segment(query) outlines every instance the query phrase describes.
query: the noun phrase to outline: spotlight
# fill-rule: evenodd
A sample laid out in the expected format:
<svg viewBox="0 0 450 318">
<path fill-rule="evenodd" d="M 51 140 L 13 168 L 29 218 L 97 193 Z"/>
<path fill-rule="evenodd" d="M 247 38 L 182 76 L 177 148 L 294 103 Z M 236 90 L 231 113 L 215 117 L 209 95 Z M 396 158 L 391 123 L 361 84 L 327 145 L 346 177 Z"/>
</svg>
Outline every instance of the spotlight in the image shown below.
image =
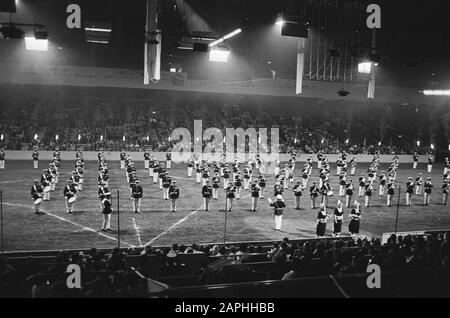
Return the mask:
<svg viewBox="0 0 450 318">
<path fill-rule="evenodd" d="M 209 46 L 210 47 L 216 46 L 217 44 L 221 43 L 226 40 L 242 32 L 242 29 L 239 28 L 226 35 L 219 39 L 210 43 Z"/>
<path fill-rule="evenodd" d="M 421 142 L 418 140 L 416 143 L 417 146 L 420 147 Z"/>
<path fill-rule="evenodd" d="M 215 47 L 211 49 L 209 53 L 209 61 L 214 62 L 220 62 L 224 63 L 228 61 L 229 53 L 230 55 L 230 50 L 226 48 Z"/>
<path fill-rule="evenodd" d="M 370 62 L 363 62 L 358 64 L 358 72 L 364 74 L 370 74 L 371 72 L 372 63 Z"/>
<path fill-rule="evenodd" d="M 43 51 L 47 51 L 48 49 L 48 40 L 46 39 L 37 39 L 34 37 L 25 37 L 25 40 L 26 50 Z"/>
<path fill-rule="evenodd" d="M 8 39 L 22 39 L 24 36 L 24 31 L 18 28 L 13 25 L 8 26 L 0 27 L 0 33 L 1 33 L 3 38 Z"/>
<path fill-rule="evenodd" d="M 424 90 L 423 93 L 426 96 L 450 96 L 450 90 Z"/>
<path fill-rule="evenodd" d="M 342 97 L 346 97 L 346 96 L 350 95 L 350 92 L 343 90 L 341 90 L 337 92 L 338 95 Z"/>
<path fill-rule="evenodd" d="M 431 144 L 430 147 L 433 151 L 435 149 L 435 145 L 433 144 Z"/>
</svg>

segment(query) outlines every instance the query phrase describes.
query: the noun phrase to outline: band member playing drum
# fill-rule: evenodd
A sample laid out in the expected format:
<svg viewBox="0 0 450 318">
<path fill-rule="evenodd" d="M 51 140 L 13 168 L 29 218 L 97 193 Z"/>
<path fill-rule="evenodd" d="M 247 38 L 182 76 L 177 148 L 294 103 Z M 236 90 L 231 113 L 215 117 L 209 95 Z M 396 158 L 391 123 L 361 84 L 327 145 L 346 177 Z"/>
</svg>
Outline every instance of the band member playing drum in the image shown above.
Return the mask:
<svg viewBox="0 0 450 318">
<path fill-rule="evenodd" d="M 424 205 L 429 205 L 430 201 L 431 192 L 432 192 L 433 185 L 431 181 L 431 177 L 428 177 L 427 180 L 424 185 Z"/>
<path fill-rule="evenodd" d="M 204 209 L 205 211 L 209 211 L 209 206 L 210 200 L 212 196 L 212 187 L 209 180 L 207 180 L 205 184 L 202 188 L 202 196 L 204 199 Z"/>
<path fill-rule="evenodd" d="M 252 212 L 256 212 L 257 208 L 257 203 L 259 199 L 260 193 L 260 188 L 259 188 L 257 180 L 254 180 L 252 184 L 250 190 L 251 190 Z"/>
<path fill-rule="evenodd" d="M 413 169 L 417 169 L 419 157 L 417 152 L 414 152 L 413 159 Z"/>
<path fill-rule="evenodd" d="M 133 200 L 133 204 L 134 212 L 136 213 L 140 213 L 140 210 L 141 200 L 143 196 L 143 190 L 141 185 L 139 179 L 137 179 L 134 181 L 134 185 L 132 187 L 131 199 Z"/>
<path fill-rule="evenodd" d="M 314 181 L 312 186 L 310 188 L 310 194 L 311 204 L 311 208 L 314 209 L 316 208 L 316 201 L 318 196 L 320 192 L 320 189 L 316 186 L 316 182 Z"/>
<path fill-rule="evenodd" d="M 421 193 L 424 182 L 422 175 L 422 173 L 418 173 L 420 174 L 416 177 L 415 181 L 416 187 L 416 195 L 421 195 Z"/>
<path fill-rule="evenodd" d="M 112 210 L 112 203 L 110 199 L 104 198 L 101 204 L 103 206 L 102 210 L 103 220 L 101 231 L 104 232 L 110 232 L 112 231 L 110 227 Z"/>
<path fill-rule="evenodd" d="M 412 204 L 412 195 L 414 191 L 415 185 L 412 178 L 410 177 L 409 176 L 408 181 L 406 184 L 406 204 L 407 206 L 411 206 Z"/>
<path fill-rule="evenodd" d="M 331 187 L 328 181 L 325 181 L 323 185 L 321 191 L 322 189 L 322 198 L 323 198 L 322 202 L 326 208 L 328 207 L 329 197 L 333 196 L 333 191 L 331 191 Z"/>
<path fill-rule="evenodd" d="M 282 221 L 283 211 L 286 206 L 285 201 L 284 203 L 283 198 L 280 194 L 276 196 L 277 200 L 273 202 L 272 201 L 271 199 L 267 199 L 269 200 L 269 206 L 274 208 L 274 214 L 273 212 L 275 226 L 274 229 L 276 231 L 281 231 Z"/>
<path fill-rule="evenodd" d="M 322 238 L 325 236 L 327 219 L 328 219 L 327 211 L 325 205 L 322 203 L 321 202 L 319 213 L 318 211 L 317 221 L 316 232 L 317 238 Z"/>
<path fill-rule="evenodd" d="M 337 206 L 334 211 L 334 219 L 333 234 L 331 234 L 335 237 L 339 237 L 341 233 L 342 229 L 343 213 L 344 215 L 343 209 L 343 205 L 341 201 L 339 200 L 338 199 Z"/>
<path fill-rule="evenodd" d="M 76 200 L 76 197 L 77 191 L 71 179 L 70 179 L 66 182 L 68 183 L 66 187 L 64 189 L 63 194 L 65 198 L 66 206 L 67 213 L 71 214 L 73 210 L 73 206 Z"/>
<path fill-rule="evenodd" d="M 351 234 L 351 236 L 355 236 L 355 235 L 359 234 L 360 226 L 361 212 L 360 205 L 356 200 L 353 208 L 351 211 L 350 218 L 351 220 L 349 224 L 349 231 Z"/>
<path fill-rule="evenodd" d="M 123 170 L 125 169 L 125 166 L 126 154 L 123 149 L 122 152 L 120 154 L 120 169 Z"/>
<path fill-rule="evenodd" d="M 4 149 L 2 149 L 4 148 L 0 149 L 0 169 L 5 169 L 5 157 L 6 157 Z"/>
<path fill-rule="evenodd" d="M 392 202 L 395 192 L 395 187 L 394 180 L 391 178 L 388 183 L 387 186 L 387 206 L 392 206 Z"/>
<path fill-rule="evenodd" d="M 39 153 L 36 147 L 34 149 L 33 155 L 32 153 L 33 165 L 34 169 L 38 169 L 39 163 L 38 165 L 39 161 Z"/>
<path fill-rule="evenodd" d="M 179 189 L 176 184 L 176 181 L 173 181 L 169 189 L 170 205 L 171 212 L 176 212 L 176 203 L 179 197 L 180 193 Z"/>
<path fill-rule="evenodd" d="M 365 187 L 365 206 L 368 207 L 370 206 L 370 200 L 372 195 L 373 189 L 372 183 L 369 182 Z"/>
<path fill-rule="evenodd" d="M 106 183 L 102 182 L 100 184 L 99 182 L 99 187 L 98 194 L 100 202 L 100 207 L 102 211 L 104 207 L 103 205 L 103 201 L 106 200 L 104 199 L 111 200 L 111 193 L 106 185 Z"/>
<path fill-rule="evenodd" d="M 31 191 L 31 195 L 34 205 L 36 215 L 37 214 L 40 212 L 40 206 L 42 202 L 43 193 L 43 189 L 38 180 L 34 180 L 34 184 L 32 187 Z"/>
<path fill-rule="evenodd" d="M 429 155 L 428 159 L 428 163 L 427 168 L 428 173 L 431 173 L 433 164 L 434 163 L 434 159 L 433 155 Z"/>
<path fill-rule="evenodd" d="M 352 200 L 354 190 L 354 186 L 353 185 L 352 180 L 348 180 L 350 181 L 346 184 L 346 207 L 349 208 L 350 208 L 350 204 Z"/>
<path fill-rule="evenodd" d="M 450 179 L 445 179 L 444 182 L 442 186 L 443 196 L 442 203 L 443 205 L 447 205 L 449 190 L 450 192 Z"/>
</svg>

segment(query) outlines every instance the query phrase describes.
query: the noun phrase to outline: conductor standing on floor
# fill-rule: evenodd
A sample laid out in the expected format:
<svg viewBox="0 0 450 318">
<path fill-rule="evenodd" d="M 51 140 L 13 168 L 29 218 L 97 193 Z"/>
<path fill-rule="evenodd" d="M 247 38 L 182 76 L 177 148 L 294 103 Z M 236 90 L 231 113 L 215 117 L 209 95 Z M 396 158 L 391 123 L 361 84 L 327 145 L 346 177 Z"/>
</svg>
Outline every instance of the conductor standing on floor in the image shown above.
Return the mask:
<svg viewBox="0 0 450 318">
<path fill-rule="evenodd" d="M 273 213 L 275 225 L 274 230 L 277 231 L 281 231 L 282 222 L 283 210 L 286 206 L 281 195 L 277 195 L 277 200 L 273 202 L 271 201 L 273 200 L 269 199 L 269 206 L 274 208 L 274 213 Z"/>
<path fill-rule="evenodd" d="M 139 180 L 137 179 L 136 179 L 134 184 L 131 189 L 132 190 L 131 199 L 133 200 L 133 204 L 134 212 L 136 213 L 140 213 L 140 208 L 141 200 L 143 196 L 143 190 Z"/>
</svg>

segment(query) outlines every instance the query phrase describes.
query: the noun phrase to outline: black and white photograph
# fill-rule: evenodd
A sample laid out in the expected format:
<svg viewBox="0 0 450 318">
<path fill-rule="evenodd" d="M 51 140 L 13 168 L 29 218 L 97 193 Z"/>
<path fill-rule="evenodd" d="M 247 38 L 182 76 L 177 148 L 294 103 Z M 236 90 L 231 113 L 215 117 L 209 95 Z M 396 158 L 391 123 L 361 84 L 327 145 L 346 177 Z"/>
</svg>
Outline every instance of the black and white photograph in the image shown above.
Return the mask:
<svg viewBox="0 0 450 318">
<path fill-rule="evenodd" d="M 450 298 L 450 2 L 446 0 L 413 1 L 395 0 L 0 0 L 0 298 L 143 299 L 145 307 L 154 304 L 162 313 L 208 315 L 222 313 L 283 313 L 303 299 L 387 299 Z M 340 307 L 352 316 L 351 307 Z"/>
</svg>

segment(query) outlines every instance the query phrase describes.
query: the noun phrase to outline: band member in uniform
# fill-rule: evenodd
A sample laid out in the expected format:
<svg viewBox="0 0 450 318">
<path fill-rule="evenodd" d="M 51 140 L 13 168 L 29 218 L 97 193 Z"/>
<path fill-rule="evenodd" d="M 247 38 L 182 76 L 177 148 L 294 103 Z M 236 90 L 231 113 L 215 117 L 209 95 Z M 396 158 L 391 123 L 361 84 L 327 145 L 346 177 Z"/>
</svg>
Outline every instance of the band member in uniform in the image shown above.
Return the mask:
<svg viewBox="0 0 450 318">
<path fill-rule="evenodd" d="M 264 191 L 266 187 L 266 183 L 267 181 L 264 175 L 262 173 L 258 178 L 258 184 L 260 188 L 260 199 L 264 199 Z"/>
<path fill-rule="evenodd" d="M 5 169 L 5 155 L 6 157 L 5 152 L 3 148 L 1 149 L 0 150 L 0 169 Z"/>
<path fill-rule="evenodd" d="M 424 185 L 424 205 L 429 205 L 430 201 L 431 192 L 432 192 L 433 185 L 431 181 L 431 177 L 428 177 L 427 180 Z"/>
<path fill-rule="evenodd" d="M 433 155 L 429 155 L 428 159 L 428 163 L 427 168 L 428 173 L 431 173 L 433 164 L 434 163 L 434 159 Z"/>
<path fill-rule="evenodd" d="M 350 171 L 351 171 L 350 175 L 353 176 L 355 175 L 357 164 L 356 157 L 352 157 L 352 159 L 350 161 L 350 167 L 351 167 Z"/>
<path fill-rule="evenodd" d="M 389 207 L 392 206 L 392 203 L 395 192 L 395 187 L 394 180 L 391 178 L 388 183 L 387 186 L 387 204 Z"/>
<path fill-rule="evenodd" d="M 153 164 L 153 168 L 149 168 L 152 170 L 153 174 L 152 173 L 153 178 L 153 182 L 154 184 L 158 182 L 158 177 L 160 166 L 160 164 L 156 159 Z"/>
<path fill-rule="evenodd" d="M 379 192 L 379 196 L 383 196 L 384 194 L 387 181 L 387 177 L 386 176 L 385 171 L 382 171 L 380 177 L 379 175 L 380 183 Z"/>
<path fill-rule="evenodd" d="M 147 150 L 146 150 L 143 155 L 144 159 L 144 168 L 147 169 L 149 168 L 150 156 L 150 152 Z"/>
<path fill-rule="evenodd" d="M 314 181 L 312 186 L 310 188 L 310 194 L 311 204 L 311 208 L 314 209 L 316 208 L 316 201 L 318 196 L 320 192 L 320 189 L 316 186 L 316 182 Z"/>
<path fill-rule="evenodd" d="M 275 176 L 279 174 L 280 170 L 280 160 L 277 158 L 274 162 L 274 174 Z"/>
<path fill-rule="evenodd" d="M 322 203 L 321 202 L 319 213 L 318 211 L 317 221 L 316 232 L 317 238 L 323 238 L 325 235 L 326 229 L 326 225 L 328 217 L 325 205 Z"/>
<path fill-rule="evenodd" d="M 196 162 L 196 181 L 197 183 L 201 183 L 201 179 L 202 171 L 199 161 L 197 164 Z"/>
<path fill-rule="evenodd" d="M 77 190 L 76 189 L 74 185 L 72 180 L 68 180 L 68 185 L 65 187 L 63 192 L 65 199 L 67 213 L 71 214 L 73 210 L 73 206 L 76 199 Z"/>
<path fill-rule="evenodd" d="M 322 202 L 325 206 L 326 208 L 328 207 L 329 199 L 333 194 L 332 190 L 331 192 L 331 187 L 328 181 L 325 181 L 323 185 L 321 190 L 322 192 L 322 198 L 323 198 Z"/>
<path fill-rule="evenodd" d="M 252 212 L 256 212 L 257 208 L 257 203 L 259 199 L 260 193 L 260 188 L 259 188 L 257 180 L 254 180 L 252 184 L 250 190 L 251 190 L 252 204 Z"/>
<path fill-rule="evenodd" d="M 159 188 L 161 191 L 163 188 L 163 180 L 166 175 L 167 174 L 165 169 L 163 168 L 163 164 L 160 164 L 160 166 L 158 170 L 158 174 Z"/>
<path fill-rule="evenodd" d="M 448 180 L 445 180 L 442 186 L 443 196 L 442 203 L 443 205 L 447 205 L 449 190 L 450 192 L 450 179 L 446 179 Z"/>
<path fill-rule="evenodd" d="M 244 190 L 249 190 L 249 188 L 251 177 L 250 166 L 248 165 L 244 168 L 243 172 Z"/>
<path fill-rule="evenodd" d="M 171 212 L 176 212 L 176 201 L 178 200 L 180 193 L 179 189 L 176 184 L 176 181 L 173 181 L 172 184 L 169 189 L 170 205 Z"/>
<path fill-rule="evenodd" d="M 205 185 L 207 180 L 209 180 L 210 176 L 210 174 L 209 167 L 205 165 L 202 170 L 202 185 Z"/>
<path fill-rule="evenodd" d="M 351 203 L 354 190 L 354 186 L 353 185 L 352 180 L 348 180 L 350 181 L 346 184 L 346 207 L 349 208 L 350 208 L 350 203 Z"/>
<path fill-rule="evenodd" d="M 406 204 L 407 206 L 411 206 L 412 204 L 412 195 L 414 191 L 415 186 L 412 178 L 410 176 L 406 184 Z"/>
<path fill-rule="evenodd" d="M 366 179 L 364 175 L 364 173 L 363 172 L 359 178 L 359 190 L 358 194 L 360 198 L 361 197 L 364 195 L 364 192 L 366 184 Z"/>
<path fill-rule="evenodd" d="M 102 182 L 100 182 L 99 185 L 98 195 L 100 202 L 100 207 L 103 212 L 104 205 L 103 204 L 103 203 L 105 199 L 109 200 L 110 202 L 111 198 L 111 193 L 106 185 L 106 183 Z"/>
<path fill-rule="evenodd" d="M 339 237 L 341 233 L 342 229 L 342 224 L 344 211 L 343 210 L 343 205 L 341 201 L 339 200 L 338 199 L 337 206 L 334 211 L 334 219 L 333 234 L 331 234 L 335 237 Z"/>
<path fill-rule="evenodd" d="M 229 185 L 230 171 L 226 165 L 224 169 L 223 168 L 223 173 L 222 177 L 223 179 L 224 189 Z M 242 180 L 240 177 L 240 182 L 241 184 Z M 239 186 L 239 190 L 240 192 L 240 187 L 242 186 Z"/>
<path fill-rule="evenodd" d="M 172 161 L 171 156 L 171 152 L 167 152 L 166 155 L 166 167 L 167 169 L 171 169 L 171 165 Z"/>
<path fill-rule="evenodd" d="M 34 169 L 38 169 L 39 163 L 38 165 L 39 161 L 39 153 L 36 147 L 34 149 L 33 155 L 32 153 L 33 165 Z"/>
<path fill-rule="evenodd" d="M 302 187 L 306 189 L 308 180 L 309 179 L 309 175 L 310 175 L 307 168 L 306 167 L 302 169 Z"/>
<path fill-rule="evenodd" d="M 233 203 L 235 197 L 236 187 L 230 182 L 225 191 L 226 193 L 226 209 L 229 213 L 230 212 L 232 211 Z"/>
<path fill-rule="evenodd" d="M 303 187 L 302 189 L 301 181 L 296 181 L 298 182 L 294 185 L 293 189 L 295 200 L 295 208 L 296 210 L 300 210 L 300 205 L 302 193 Z"/>
<path fill-rule="evenodd" d="M 339 196 L 341 197 L 345 196 L 346 188 L 346 174 L 344 171 L 339 177 Z"/>
<path fill-rule="evenodd" d="M 216 200 L 218 199 L 218 195 L 220 186 L 220 174 L 217 172 L 216 172 L 213 177 L 212 180 L 212 197 L 215 201 Z"/>
<path fill-rule="evenodd" d="M 163 194 L 163 199 L 165 200 L 169 200 L 169 189 L 172 183 L 172 181 L 171 177 L 167 174 L 166 173 L 162 180 Z"/>
<path fill-rule="evenodd" d="M 136 213 L 140 213 L 140 210 L 141 200 L 143 196 L 143 190 L 139 180 L 137 179 L 136 178 L 132 187 L 131 199 L 133 200 L 133 204 L 134 212 Z"/>
<path fill-rule="evenodd" d="M 40 206 L 42 202 L 43 193 L 43 189 L 38 180 L 34 180 L 34 184 L 32 187 L 31 191 L 31 195 L 34 205 L 36 215 L 37 214 L 40 212 Z"/>
<path fill-rule="evenodd" d="M 370 206 L 370 200 L 372 195 L 373 189 L 373 187 L 371 183 L 367 183 L 365 187 L 365 206 L 368 207 Z"/>
<path fill-rule="evenodd" d="M 241 198 L 242 181 L 243 181 L 241 176 L 240 175 L 241 172 L 239 170 L 236 173 L 235 177 L 234 175 L 234 185 L 236 188 L 236 200 L 240 200 Z"/>
<path fill-rule="evenodd" d="M 350 216 L 351 220 L 349 224 L 349 231 L 351 234 L 351 236 L 356 236 L 354 235 L 359 234 L 360 225 L 361 213 L 360 204 L 356 201 L 355 200 L 355 204 L 351 212 Z"/>
<path fill-rule="evenodd" d="M 110 199 L 104 198 L 101 204 L 103 208 L 102 209 L 103 221 L 101 231 L 104 232 L 110 232 L 112 231 L 110 227 L 112 210 L 112 203 Z"/>
<path fill-rule="evenodd" d="M 209 203 L 212 196 L 212 188 L 208 179 L 205 184 L 202 188 L 202 196 L 204 199 L 204 207 L 205 211 L 209 211 Z"/>
<path fill-rule="evenodd" d="M 274 214 L 273 212 L 275 226 L 274 229 L 276 231 L 281 231 L 282 222 L 283 210 L 286 206 L 285 201 L 284 203 L 282 195 L 278 195 L 276 196 L 277 200 L 273 202 L 271 201 L 273 200 L 269 199 L 269 206 L 274 208 Z"/>
<path fill-rule="evenodd" d="M 43 189 L 43 201 L 48 201 L 50 200 L 51 186 L 52 177 L 48 171 L 48 169 L 44 169 L 43 172 L 43 174 L 41 176 L 41 182 Z"/>
<path fill-rule="evenodd" d="M 419 157 L 417 152 L 414 152 L 413 159 L 413 169 L 417 169 Z"/>
<path fill-rule="evenodd" d="M 192 175 L 194 164 L 194 162 L 192 158 L 191 157 L 188 161 L 187 165 L 188 177 L 191 177 Z"/>
<path fill-rule="evenodd" d="M 322 164 L 323 156 L 322 152 L 319 152 L 317 155 L 317 167 L 319 170 Z"/>
<path fill-rule="evenodd" d="M 447 156 L 445 159 L 444 167 L 444 171 L 443 174 L 445 175 L 449 175 L 450 173 L 450 160 Z"/>
<path fill-rule="evenodd" d="M 418 173 L 420 174 L 416 177 L 415 181 L 416 185 L 416 195 L 421 195 L 421 193 L 424 182 L 422 175 L 422 173 Z"/>
<path fill-rule="evenodd" d="M 125 164 L 126 154 L 123 149 L 122 152 L 120 154 L 120 169 L 123 170 L 125 169 Z"/>
</svg>

